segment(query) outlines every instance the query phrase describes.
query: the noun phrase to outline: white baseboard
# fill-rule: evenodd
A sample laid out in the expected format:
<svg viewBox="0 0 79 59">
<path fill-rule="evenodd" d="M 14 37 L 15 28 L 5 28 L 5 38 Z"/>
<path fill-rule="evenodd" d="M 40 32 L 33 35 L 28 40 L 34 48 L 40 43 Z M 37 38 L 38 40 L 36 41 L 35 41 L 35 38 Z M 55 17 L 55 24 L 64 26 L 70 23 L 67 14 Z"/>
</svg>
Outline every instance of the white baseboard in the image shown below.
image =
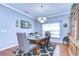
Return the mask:
<svg viewBox="0 0 79 59">
<path fill-rule="evenodd" d="M 0 51 L 1 51 L 14 47 L 19 45 L 17 44 L 13 44 L 13 45 L 3 48 L 0 49 Z"/>
</svg>

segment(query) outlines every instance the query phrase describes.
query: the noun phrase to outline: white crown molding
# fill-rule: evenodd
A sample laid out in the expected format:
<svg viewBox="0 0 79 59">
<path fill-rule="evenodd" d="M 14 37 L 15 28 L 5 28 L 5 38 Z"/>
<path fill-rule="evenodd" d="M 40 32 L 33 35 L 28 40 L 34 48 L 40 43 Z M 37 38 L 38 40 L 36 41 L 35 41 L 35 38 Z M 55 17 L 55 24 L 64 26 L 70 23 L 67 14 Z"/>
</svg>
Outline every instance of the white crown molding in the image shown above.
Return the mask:
<svg viewBox="0 0 79 59">
<path fill-rule="evenodd" d="M 28 17 L 33 19 L 37 19 L 33 17 L 28 14 L 21 11 L 7 4 L 3 3 L 0 4 L 10 9 L 15 11 Z M 65 15 L 69 14 L 69 11 L 65 11 L 63 12 L 57 13 L 53 15 L 45 17 L 48 18 L 54 17 L 58 16 Z"/>
<path fill-rule="evenodd" d="M 65 15 L 69 15 L 70 12 L 69 11 L 65 11 L 65 12 L 58 13 L 47 17 L 45 18 L 49 18 L 59 16 Z"/>
<path fill-rule="evenodd" d="M 28 17 L 34 19 L 33 17 L 17 9 L 7 4 L 3 3 L 0 4 L 10 9 L 15 11 Z"/>
</svg>

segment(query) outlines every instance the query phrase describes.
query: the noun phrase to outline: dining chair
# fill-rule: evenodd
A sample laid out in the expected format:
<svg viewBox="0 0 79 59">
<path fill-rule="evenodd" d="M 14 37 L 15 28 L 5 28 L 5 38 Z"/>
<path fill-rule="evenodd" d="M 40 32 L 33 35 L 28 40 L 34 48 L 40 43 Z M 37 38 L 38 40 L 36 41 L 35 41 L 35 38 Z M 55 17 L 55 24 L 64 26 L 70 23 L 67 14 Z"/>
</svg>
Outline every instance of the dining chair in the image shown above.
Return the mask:
<svg viewBox="0 0 79 59">
<path fill-rule="evenodd" d="M 47 41 L 47 45 L 46 43 L 47 50 L 49 45 L 50 45 L 50 41 L 51 35 L 49 31 L 46 31 L 45 34 L 45 38 Z"/>
<path fill-rule="evenodd" d="M 30 45 L 27 39 L 26 33 L 16 33 L 17 35 L 17 37 L 19 49 L 16 53 L 16 55 L 22 56 L 25 55 L 27 55 L 31 50 L 33 54 L 33 49 L 37 47 L 37 45 L 31 44 Z"/>
</svg>

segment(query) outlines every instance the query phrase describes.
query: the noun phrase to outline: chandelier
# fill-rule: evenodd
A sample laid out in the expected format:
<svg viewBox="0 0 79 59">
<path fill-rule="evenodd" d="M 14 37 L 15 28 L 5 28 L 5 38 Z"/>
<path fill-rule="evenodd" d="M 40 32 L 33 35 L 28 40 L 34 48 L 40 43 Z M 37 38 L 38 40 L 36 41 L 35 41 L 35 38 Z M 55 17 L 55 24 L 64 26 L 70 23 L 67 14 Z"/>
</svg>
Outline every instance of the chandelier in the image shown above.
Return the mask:
<svg viewBox="0 0 79 59">
<path fill-rule="evenodd" d="M 41 23 L 45 23 L 43 22 L 47 21 L 46 17 L 38 17 L 38 19 L 37 20 Z"/>
<path fill-rule="evenodd" d="M 41 23 L 45 23 L 43 22 L 47 21 L 46 17 L 40 16 L 42 17 L 38 17 L 38 19 L 37 20 Z M 43 11 L 44 6 L 42 5 L 40 6 L 41 10 L 41 14 L 43 14 L 42 9 Z"/>
</svg>

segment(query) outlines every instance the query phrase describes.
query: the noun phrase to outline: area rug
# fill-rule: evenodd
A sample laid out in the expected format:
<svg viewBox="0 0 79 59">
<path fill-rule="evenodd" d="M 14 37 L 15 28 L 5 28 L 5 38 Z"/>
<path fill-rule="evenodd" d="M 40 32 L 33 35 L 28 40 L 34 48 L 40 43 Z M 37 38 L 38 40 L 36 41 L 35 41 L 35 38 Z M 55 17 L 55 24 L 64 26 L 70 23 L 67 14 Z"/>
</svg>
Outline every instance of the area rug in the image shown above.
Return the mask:
<svg viewBox="0 0 79 59">
<path fill-rule="evenodd" d="M 52 44 L 48 45 L 48 48 L 44 48 L 40 47 L 40 54 L 38 55 L 35 54 L 33 50 L 28 52 L 28 53 L 23 54 L 23 52 L 21 51 L 15 56 L 53 56 L 56 46 L 56 44 L 54 43 L 50 43 Z M 16 52 L 15 51 L 15 53 L 16 53 Z"/>
<path fill-rule="evenodd" d="M 40 54 L 38 55 L 34 54 L 31 50 L 27 55 L 28 56 L 53 56 L 56 46 L 56 44 L 50 44 L 47 49 L 46 47 L 45 49 L 43 48 L 40 49 Z"/>
</svg>

